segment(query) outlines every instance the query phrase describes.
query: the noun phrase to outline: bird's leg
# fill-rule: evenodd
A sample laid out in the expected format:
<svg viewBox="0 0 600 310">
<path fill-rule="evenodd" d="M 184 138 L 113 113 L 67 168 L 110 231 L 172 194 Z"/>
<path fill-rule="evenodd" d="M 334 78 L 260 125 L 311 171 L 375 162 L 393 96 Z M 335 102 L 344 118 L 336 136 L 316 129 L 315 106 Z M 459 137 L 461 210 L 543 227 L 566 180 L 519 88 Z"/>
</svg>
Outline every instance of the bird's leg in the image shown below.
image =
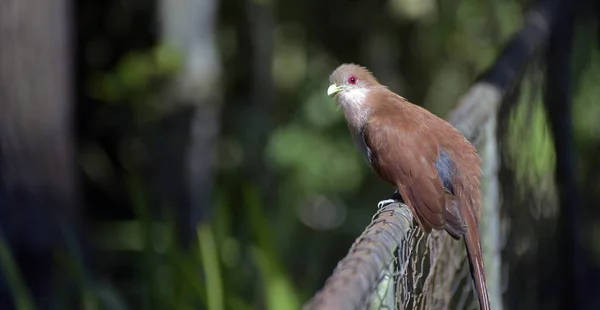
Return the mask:
<svg viewBox="0 0 600 310">
<path fill-rule="evenodd" d="M 383 200 L 378 203 L 378 209 L 382 208 L 383 207 L 392 203 L 398 202 L 402 202 L 403 200 L 398 190 L 395 190 L 390 199 Z"/>
<path fill-rule="evenodd" d="M 399 202 L 404 202 L 404 201 L 401 195 L 398 190 L 395 190 L 395 191 L 392 195 L 391 199 L 393 199 Z"/>
</svg>

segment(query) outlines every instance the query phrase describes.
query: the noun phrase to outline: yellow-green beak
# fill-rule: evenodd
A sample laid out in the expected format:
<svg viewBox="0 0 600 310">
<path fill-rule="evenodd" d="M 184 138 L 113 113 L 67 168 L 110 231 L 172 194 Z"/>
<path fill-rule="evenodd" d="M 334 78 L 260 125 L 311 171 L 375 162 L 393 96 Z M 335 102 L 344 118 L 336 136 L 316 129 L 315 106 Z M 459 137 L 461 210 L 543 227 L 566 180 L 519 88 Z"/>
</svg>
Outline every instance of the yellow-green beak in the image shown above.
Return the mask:
<svg viewBox="0 0 600 310">
<path fill-rule="evenodd" d="M 327 91 L 327 95 L 329 96 L 333 96 L 342 90 L 343 89 L 335 84 L 331 84 L 328 89 Z"/>
</svg>

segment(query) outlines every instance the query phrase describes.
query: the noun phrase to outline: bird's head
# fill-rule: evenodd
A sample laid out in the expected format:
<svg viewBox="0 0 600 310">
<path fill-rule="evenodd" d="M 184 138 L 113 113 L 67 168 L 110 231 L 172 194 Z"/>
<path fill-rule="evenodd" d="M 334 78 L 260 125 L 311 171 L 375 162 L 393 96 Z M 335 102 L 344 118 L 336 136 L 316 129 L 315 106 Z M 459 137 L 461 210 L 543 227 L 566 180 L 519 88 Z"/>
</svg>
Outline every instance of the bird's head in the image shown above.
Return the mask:
<svg viewBox="0 0 600 310">
<path fill-rule="evenodd" d="M 333 97 L 342 108 L 350 125 L 354 127 L 359 126 L 362 121 L 365 121 L 369 111 L 366 100 L 368 94 L 373 88 L 382 87 L 369 70 L 364 67 L 354 64 L 342 64 L 331 74 L 329 79 L 330 85 L 327 91 L 327 95 Z"/>
<path fill-rule="evenodd" d="M 346 95 L 361 92 L 368 91 L 369 87 L 378 86 L 378 82 L 372 74 L 367 68 L 354 64 L 342 64 L 331 74 L 329 79 L 331 84 L 327 90 L 327 94 L 335 98 L 343 99 Z"/>
</svg>

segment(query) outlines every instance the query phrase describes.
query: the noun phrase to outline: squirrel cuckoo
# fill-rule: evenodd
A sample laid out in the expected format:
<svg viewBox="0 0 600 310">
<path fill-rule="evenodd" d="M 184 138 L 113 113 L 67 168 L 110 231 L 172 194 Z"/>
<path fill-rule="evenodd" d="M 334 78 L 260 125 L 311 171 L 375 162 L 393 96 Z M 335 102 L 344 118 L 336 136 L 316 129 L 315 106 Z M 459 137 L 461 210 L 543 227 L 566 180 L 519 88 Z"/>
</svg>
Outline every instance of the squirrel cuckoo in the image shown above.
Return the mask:
<svg viewBox="0 0 600 310">
<path fill-rule="evenodd" d="M 378 176 L 397 188 L 391 199 L 381 200 L 377 206 L 380 208 L 401 198 L 412 212 L 421 229 L 428 234 L 433 229 L 437 230 L 444 229 L 455 239 L 464 238 L 472 276 L 479 300 L 480 308 L 486 310 L 490 308 L 478 228 L 482 200 L 479 187 L 481 171 L 480 166 L 481 160 L 472 144 L 450 124 L 420 106 L 415 105 L 381 85 L 366 68 L 353 64 L 342 64 L 330 75 L 330 84 L 326 94 L 334 97 L 344 112 L 348 127 L 355 141 L 367 158 L 372 168 Z"/>
</svg>

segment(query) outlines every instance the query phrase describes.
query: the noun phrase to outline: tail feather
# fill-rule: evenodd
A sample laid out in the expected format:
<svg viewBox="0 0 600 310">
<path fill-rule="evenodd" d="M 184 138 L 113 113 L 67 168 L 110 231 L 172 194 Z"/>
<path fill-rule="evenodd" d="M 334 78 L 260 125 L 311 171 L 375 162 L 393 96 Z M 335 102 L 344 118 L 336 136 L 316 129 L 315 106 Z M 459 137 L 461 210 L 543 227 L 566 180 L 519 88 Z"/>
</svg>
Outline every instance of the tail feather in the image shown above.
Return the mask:
<svg viewBox="0 0 600 310">
<path fill-rule="evenodd" d="M 470 266 L 471 276 L 474 282 L 478 297 L 480 308 L 482 310 L 491 310 L 486 280 L 482 251 L 478 231 L 474 217 L 471 212 L 466 212 L 471 214 L 471 216 L 467 216 L 466 220 L 468 229 L 464 239 L 467 251 L 467 254 Z"/>
</svg>

